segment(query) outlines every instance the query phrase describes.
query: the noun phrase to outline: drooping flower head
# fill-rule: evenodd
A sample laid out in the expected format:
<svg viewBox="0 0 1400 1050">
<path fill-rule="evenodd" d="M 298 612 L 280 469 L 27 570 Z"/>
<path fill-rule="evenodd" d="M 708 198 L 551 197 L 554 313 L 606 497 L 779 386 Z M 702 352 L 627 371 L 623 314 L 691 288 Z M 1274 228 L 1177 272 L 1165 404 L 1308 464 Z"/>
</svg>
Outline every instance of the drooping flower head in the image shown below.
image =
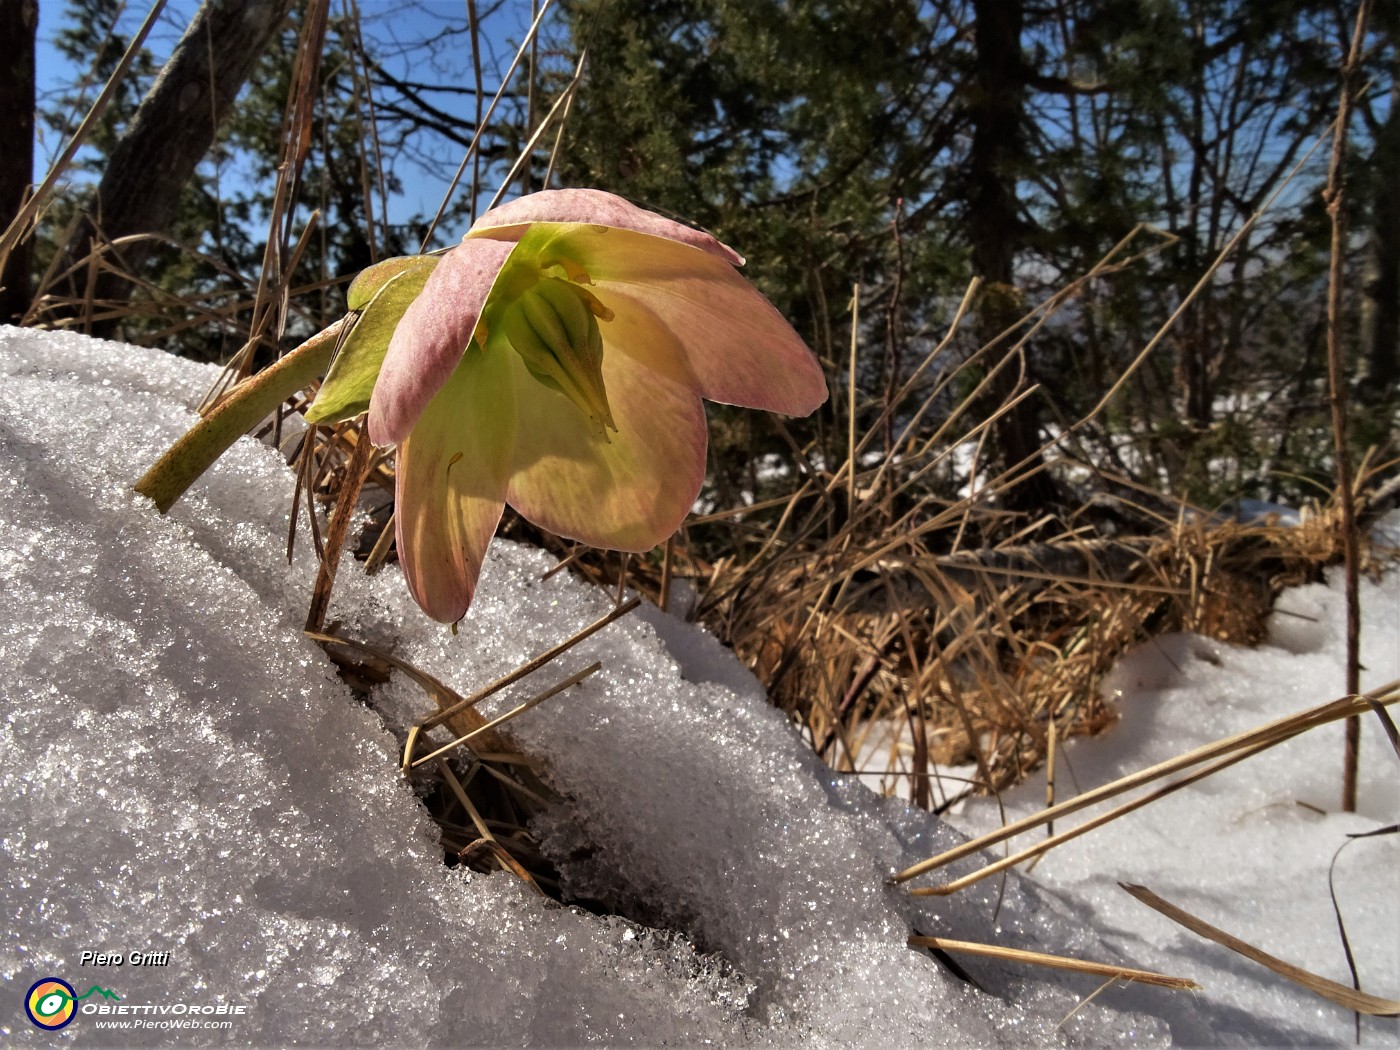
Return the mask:
<svg viewBox="0 0 1400 1050">
<path fill-rule="evenodd" d="M 787 322 L 737 271 L 743 258 L 712 237 L 598 190 L 557 190 L 526 196 L 482 215 L 461 244 L 443 256 L 389 260 L 363 273 L 350 290 L 350 307 L 362 312 L 307 418 L 320 423 L 350 418 L 368 408 L 369 435 L 377 445 L 397 444 L 396 545 L 412 594 L 428 615 L 445 622 L 457 621 L 470 605 L 480 568 L 505 504 L 548 531 L 598 547 L 627 551 L 648 551 L 678 529 L 703 483 L 707 434 L 701 399 L 800 416 L 812 412 L 828 395 L 819 363 Z"/>
</svg>

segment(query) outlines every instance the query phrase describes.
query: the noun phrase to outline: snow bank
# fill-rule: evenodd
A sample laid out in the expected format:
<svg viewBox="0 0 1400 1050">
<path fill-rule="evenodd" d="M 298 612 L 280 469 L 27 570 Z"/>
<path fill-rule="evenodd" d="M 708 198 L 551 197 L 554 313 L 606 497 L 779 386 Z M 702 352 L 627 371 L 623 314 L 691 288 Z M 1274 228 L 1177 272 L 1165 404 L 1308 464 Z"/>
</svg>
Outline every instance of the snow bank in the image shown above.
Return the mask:
<svg viewBox="0 0 1400 1050">
<path fill-rule="evenodd" d="M 193 421 L 189 410 L 213 372 L 160 354 L 71 336 L 0 329 L 0 791 L 0 870 L 6 928 L 0 938 L 0 967 L 11 1006 L 0 1011 L 0 1036 L 23 1045 L 52 1043 L 22 1012 L 26 989 L 45 976 L 114 991 L 136 1021 L 228 1017 L 228 1029 L 102 1028 L 115 1014 L 80 1013 L 60 1036 L 93 1046 L 187 1043 L 378 1045 L 1167 1045 L 1169 1024 L 1179 1041 L 1277 1043 L 1348 1039 L 1347 1017 L 1285 988 L 1276 1008 L 1237 998 L 1263 985 L 1245 963 L 1213 965 L 1208 991 L 1196 997 L 1149 988 L 1113 989 L 1056 1027 L 1096 981 L 969 962 L 983 995 L 904 943 L 912 930 L 1151 967 L 1157 955 L 1195 976 L 1200 953 L 1131 902 L 1100 903 L 1101 880 L 1058 875 L 1054 892 L 1014 878 L 1000 899 L 995 885 L 924 905 L 883 884 L 888 873 L 958 840 L 949 827 L 825 771 L 744 672 L 705 634 L 653 611 L 619 621 L 542 674 L 562 676 L 599 658 L 605 670 L 515 722 L 519 744 L 549 762 L 549 779 L 569 801 L 543 818 L 539 829 L 574 895 L 607 901 L 638 923 L 543 903 L 510 878 L 447 870 L 428 816 L 397 774 L 393 724 L 426 710 L 414 687 L 396 677 L 366 710 L 299 631 L 315 570 L 305 543 L 289 568 L 283 554 L 291 478 L 276 451 L 243 440 L 164 518 L 129 490 L 134 477 Z M 394 570 L 367 579 L 346 566 L 329 614 L 345 634 L 382 645 L 467 692 L 594 620 L 611 602 L 563 573 L 541 582 L 549 558 L 500 542 L 490 552 L 477 601 L 457 637 L 417 613 Z M 1168 896 L 1182 887 L 1157 856 L 1102 856 Z M 168 952 L 166 965 L 93 966 L 81 953 Z M 1393 887 L 1394 846 L 1374 840 L 1350 848 L 1345 863 L 1388 856 Z M 1252 892 L 1233 884 L 1218 895 L 1220 924 L 1240 928 L 1232 909 Z M 1394 960 L 1363 971 L 1379 992 L 1394 984 Z M 1395 894 L 1378 901 L 1372 928 L 1395 927 Z M 1273 856 L 1235 866 L 1271 879 L 1282 874 Z M 1373 827 L 1374 819 L 1315 818 L 1329 829 Z M 79 1007 L 116 1008 L 94 994 Z M 1314 820 L 1289 812 L 1269 824 Z"/>
<path fill-rule="evenodd" d="M 1400 993 L 1400 835 L 1348 839 L 1400 820 L 1400 765 L 1375 718 L 1363 719 L 1358 814 L 1339 813 L 1344 734 L 1341 724 L 1317 729 L 1050 852 L 1033 872 L 1036 882 L 1070 893 L 1088 909 L 1097 928 L 1149 968 L 1189 973 L 1232 1010 L 1214 1014 L 1209 1031 L 1175 1030 L 1177 1038 L 1192 1045 L 1251 1031 L 1262 1017 L 1281 1025 L 1279 1044 L 1349 1040 L 1350 1014 L 1296 991 L 1230 951 L 1201 941 L 1120 891 L 1118 882 L 1141 883 L 1201 918 L 1277 956 L 1346 985 L 1351 984 L 1329 892 L 1328 865 L 1345 844 L 1335 868 L 1335 890 L 1364 989 L 1394 998 Z M 1251 650 L 1186 634 L 1158 638 L 1119 664 L 1102 686 L 1123 712 L 1119 726 L 1095 739 L 1071 741 L 1061 755 L 1057 778 L 1061 798 L 1087 790 L 1204 744 L 1344 694 L 1344 601 L 1339 571 L 1333 584 L 1296 588 L 1282 595 L 1270 624 L 1271 644 Z M 1400 574 L 1390 573 L 1379 583 L 1363 580 L 1363 690 L 1400 678 Z M 1045 778 L 1036 776 L 1005 798 L 1005 817 L 992 800 L 971 800 L 953 821 L 969 834 L 979 834 L 1042 808 Z M 1395 1044 L 1400 1033 L 1394 1020 L 1368 1020 L 1366 1039 Z M 1113 931 L 1132 931 L 1124 942 Z"/>
</svg>

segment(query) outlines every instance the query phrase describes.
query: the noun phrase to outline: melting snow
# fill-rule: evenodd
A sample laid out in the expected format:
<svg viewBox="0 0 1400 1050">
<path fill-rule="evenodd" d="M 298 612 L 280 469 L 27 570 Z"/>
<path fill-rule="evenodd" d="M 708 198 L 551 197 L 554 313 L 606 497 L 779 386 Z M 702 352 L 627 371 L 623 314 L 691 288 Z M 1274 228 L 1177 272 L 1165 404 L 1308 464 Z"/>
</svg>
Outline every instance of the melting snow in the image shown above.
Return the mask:
<svg viewBox="0 0 1400 1050">
<path fill-rule="evenodd" d="M 637 922 L 541 902 L 510 877 L 446 869 L 432 822 L 396 770 L 395 726 L 427 711 L 420 692 L 397 675 L 365 708 L 300 631 L 315 568 L 306 542 L 289 568 L 284 552 L 291 477 L 277 452 L 245 438 L 164 518 L 129 486 L 186 427 L 213 371 L 159 353 L 67 335 L 0 329 L 0 785 L 0 883 L 6 926 L 0 937 L 0 1033 L 9 1043 L 52 1044 L 23 1014 L 25 991 L 43 976 L 117 992 L 129 1018 L 155 1026 L 242 1007 L 227 1029 L 98 1027 L 118 1015 L 82 1011 L 61 1035 L 84 1044 L 1033 1046 L 1299 1045 L 1350 1041 L 1351 1016 L 1170 925 L 1123 894 L 1114 881 L 1141 882 L 1277 954 L 1346 981 L 1327 896 L 1326 866 L 1347 835 L 1397 821 L 1396 764 L 1368 725 L 1361 814 L 1334 814 L 1341 731 L 1323 730 L 1052 854 L 1029 877 L 989 882 L 951 898 L 916 900 L 884 884 L 891 872 L 961 840 L 954 828 L 825 770 L 743 669 L 705 633 L 651 609 L 622 619 L 541 673 L 552 682 L 598 658 L 605 670 L 514 722 L 520 746 L 547 761 L 550 781 L 567 799 L 537 827 L 573 895 L 607 901 Z M 1288 594 L 1274 646 L 1250 652 L 1188 637 L 1160 640 L 1116 674 L 1126 715 L 1120 728 L 1068 751 L 1081 788 L 1208 739 L 1332 698 L 1339 692 L 1337 592 L 1318 586 Z M 502 674 L 601 615 L 611 599 L 550 568 L 545 554 L 499 541 L 491 550 L 476 603 L 457 637 L 417 612 L 394 569 L 368 579 L 345 566 L 329 613 L 344 634 L 385 646 L 465 692 Z M 1394 836 L 1356 841 L 1338 861 L 1338 886 L 1365 986 L 1381 995 L 1400 993 L 1400 846 Z M 980 993 L 904 942 L 913 930 L 1166 970 L 1202 980 L 1200 994 L 1139 987 L 1111 988 L 1061 1024 L 1097 980 L 969 960 Z M 1366 591 L 1371 681 L 1397 677 L 1397 576 Z M 167 966 L 92 966 L 81 953 L 169 952 Z M 957 818 L 970 833 L 997 823 L 996 805 L 979 801 Z M 1366 1022 L 1367 1042 L 1394 1044 L 1395 1022 Z M 1031 784 L 1006 801 L 1013 815 L 1035 805 Z"/>
</svg>

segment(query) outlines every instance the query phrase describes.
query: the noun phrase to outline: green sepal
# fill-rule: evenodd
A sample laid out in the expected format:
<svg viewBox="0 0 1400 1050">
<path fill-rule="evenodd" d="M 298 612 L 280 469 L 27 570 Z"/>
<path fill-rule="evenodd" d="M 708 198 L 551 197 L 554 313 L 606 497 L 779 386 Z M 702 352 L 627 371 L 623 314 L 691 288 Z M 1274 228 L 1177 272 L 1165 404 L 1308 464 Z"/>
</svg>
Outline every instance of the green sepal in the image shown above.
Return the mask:
<svg viewBox="0 0 1400 1050">
<path fill-rule="evenodd" d="M 437 256 L 412 256 L 387 260 L 362 272 L 347 291 L 347 305 L 361 313 L 332 363 L 315 400 L 304 414 L 309 423 L 332 424 L 355 418 L 368 410 L 371 395 L 391 339 L 404 312 L 419 294 L 438 261 Z"/>
</svg>

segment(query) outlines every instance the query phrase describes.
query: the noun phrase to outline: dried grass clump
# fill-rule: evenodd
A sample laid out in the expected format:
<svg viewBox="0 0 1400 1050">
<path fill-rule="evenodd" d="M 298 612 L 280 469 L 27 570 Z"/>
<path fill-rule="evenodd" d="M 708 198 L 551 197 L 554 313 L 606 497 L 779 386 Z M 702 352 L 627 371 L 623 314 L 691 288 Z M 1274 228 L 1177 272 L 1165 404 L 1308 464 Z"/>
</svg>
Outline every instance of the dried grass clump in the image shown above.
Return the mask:
<svg viewBox="0 0 1400 1050">
<path fill-rule="evenodd" d="M 1283 589 L 1315 579 L 1341 556 L 1334 507 L 1307 513 L 1298 525 L 1248 524 L 1185 510 L 1154 533 L 1105 539 L 1074 530 L 1029 545 L 1010 539 L 972 550 L 938 551 L 932 538 L 910 537 L 901 552 L 881 554 L 882 540 L 861 544 L 848 535 L 805 551 L 791 549 L 764 566 L 724 564 L 711 567 L 699 617 L 729 643 L 769 690 L 772 702 L 790 714 L 827 762 L 840 771 L 877 771 L 907 781 L 910 798 L 930 806 L 932 765 L 977 764 L 977 789 L 994 792 L 1017 783 L 1046 760 L 1056 738 L 1097 733 L 1117 717 L 1099 690 L 1102 677 L 1127 650 L 1152 637 L 1184 630 L 1246 646 L 1264 641 L 1275 599 Z"/>
</svg>

